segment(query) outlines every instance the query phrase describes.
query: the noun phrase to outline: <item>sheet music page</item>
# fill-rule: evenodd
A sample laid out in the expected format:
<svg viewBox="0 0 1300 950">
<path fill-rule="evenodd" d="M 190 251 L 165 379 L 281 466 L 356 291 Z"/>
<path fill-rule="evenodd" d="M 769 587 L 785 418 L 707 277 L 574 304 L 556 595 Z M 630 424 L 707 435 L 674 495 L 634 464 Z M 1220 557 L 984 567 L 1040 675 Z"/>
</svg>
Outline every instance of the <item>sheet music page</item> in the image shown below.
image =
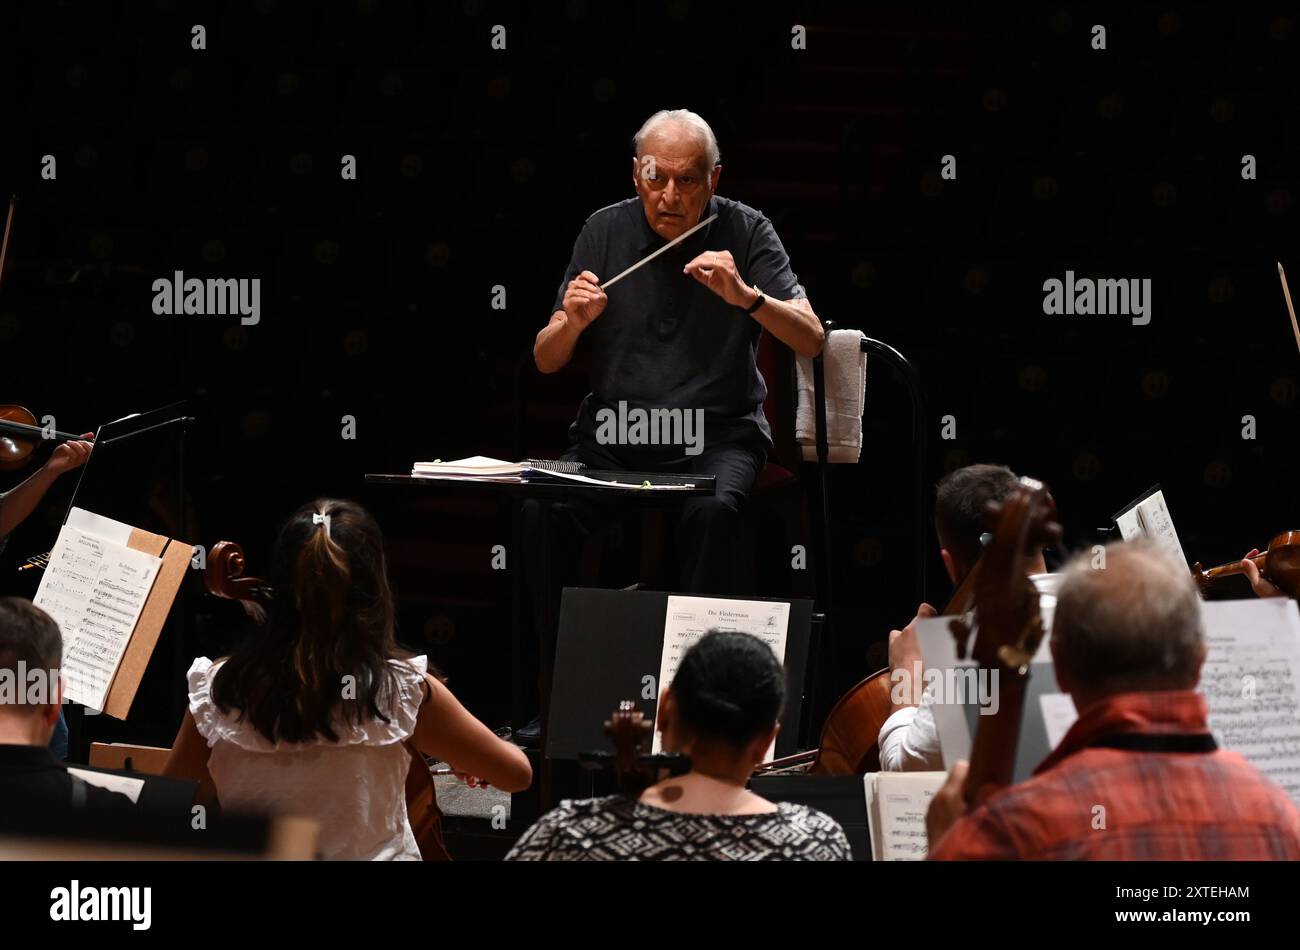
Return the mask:
<svg viewBox="0 0 1300 950">
<path fill-rule="evenodd" d="M 144 780 L 130 777 L 69 767 L 68 773 L 80 778 L 89 784 L 125 795 L 134 804 L 138 804 L 139 797 L 144 786 Z"/>
<path fill-rule="evenodd" d="M 947 773 L 940 771 L 928 772 L 885 772 L 868 774 L 865 781 L 874 858 L 889 861 L 922 861 L 929 852 L 925 819 L 931 801 L 946 779 Z"/>
<path fill-rule="evenodd" d="M 1162 492 L 1158 491 L 1138 504 L 1136 511 L 1143 530 L 1143 534 L 1176 559 L 1179 564 L 1187 562 L 1176 532 Z"/>
<path fill-rule="evenodd" d="M 95 710 L 102 710 L 110 686 L 161 565 L 161 559 L 87 532 L 69 523 L 62 528 L 33 602 L 49 613 L 58 624 L 63 638 L 62 672 L 66 683 L 65 698 Z"/>
<path fill-rule="evenodd" d="M 1208 702 L 1210 727 L 1220 745 L 1237 752 L 1281 786 L 1296 804 L 1300 806 L 1300 616 L 1296 602 L 1285 597 L 1253 600 L 1204 602 L 1202 608 L 1208 651 L 1199 689 Z"/>
<path fill-rule="evenodd" d="M 1046 693 L 1038 697 L 1050 748 L 1055 749 L 1077 719 L 1077 711 L 1071 695 L 1060 693 Z"/>
<path fill-rule="evenodd" d="M 1143 527 L 1138 514 L 1138 510 L 1136 506 L 1114 518 L 1123 541 L 1131 541 L 1143 535 Z"/>
<path fill-rule="evenodd" d="M 660 691 L 669 686 L 687 649 L 711 630 L 738 631 L 756 636 L 767 644 L 780 662 L 784 663 L 789 621 L 789 604 L 784 602 L 751 601 L 669 595 L 667 602 L 663 647 L 658 683 Z M 661 737 L 655 730 L 651 754 L 661 753 Z M 765 761 L 770 761 L 774 756 L 774 745 L 768 749 Z"/>
</svg>

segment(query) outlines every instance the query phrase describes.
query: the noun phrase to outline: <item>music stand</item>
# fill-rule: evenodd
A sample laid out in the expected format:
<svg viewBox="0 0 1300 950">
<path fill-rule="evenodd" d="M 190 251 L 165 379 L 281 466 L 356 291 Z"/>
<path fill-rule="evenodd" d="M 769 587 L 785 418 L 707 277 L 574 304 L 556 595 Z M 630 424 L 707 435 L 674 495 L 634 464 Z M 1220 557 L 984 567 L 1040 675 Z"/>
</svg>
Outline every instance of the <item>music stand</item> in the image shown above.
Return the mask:
<svg viewBox="0 0 1300 950">
<path fill-rule="evenodd" d="M 81 470 L 64 522 L 75 506 L 171 539 L 187 537 L 184 485 L 184 438 L 186 429 L 196 421 L 185 400 L 142 413 L 134 414 L 101 425 L 95 435 L 95 447 Z M 182 679 L 189 658 L 180 655 L 185 637 L 183 616 L 167 622 L 172 629 L 173 657 L 167 673 L 170 689 L 156 688 L 154 700 L 171 701 L 165 713 L 170 724 L 184 711 L 177 699 L 184 694 L 173 687 Z M 118 738 L 122 736 L 89 735 L 83 708 L 75 704 L 68 704 L 69 761 L 86 761 L 91 738 Z M 158 676 L 146 675 L 140 691 L 148 696 L 147 684 Z M 167 511 L 167 497 L 175 498 L 173 511 Z"/>
</svg>

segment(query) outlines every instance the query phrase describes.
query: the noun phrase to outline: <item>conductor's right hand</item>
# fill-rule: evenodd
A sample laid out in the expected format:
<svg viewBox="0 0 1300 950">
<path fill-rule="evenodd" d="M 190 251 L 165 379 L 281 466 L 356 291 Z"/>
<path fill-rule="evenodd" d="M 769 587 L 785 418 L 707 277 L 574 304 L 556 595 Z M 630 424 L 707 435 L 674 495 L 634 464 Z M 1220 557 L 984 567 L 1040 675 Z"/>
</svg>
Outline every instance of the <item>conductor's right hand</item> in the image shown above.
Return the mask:
<svg viewBox="0 0 1300 950">
<path fill-rule="evenodd" d="M 569 321 L 573 323 L 579 331 L 585 330 L 604 310 L 607 302 L 607 296 L 600 287 L 598 278 L 592 272 L 584 270 L 574 279 L 569 282 L 563 301 L 563 309 Z"/>
</svg>

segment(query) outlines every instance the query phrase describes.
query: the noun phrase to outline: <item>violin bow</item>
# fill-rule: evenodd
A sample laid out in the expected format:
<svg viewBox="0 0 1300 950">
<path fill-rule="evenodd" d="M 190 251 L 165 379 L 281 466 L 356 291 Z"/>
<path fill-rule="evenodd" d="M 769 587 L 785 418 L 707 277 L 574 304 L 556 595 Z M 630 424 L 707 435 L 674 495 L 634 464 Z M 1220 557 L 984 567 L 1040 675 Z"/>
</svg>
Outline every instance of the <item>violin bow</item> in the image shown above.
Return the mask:
<svg viewBox="0 0 1300 950">
<path fill-rule="evenodd" d="M 1277 264 L 1279 276 L 1285 301 L 1296 340 L 1298 349 L 1300 349 L 1300 324 L 1298 324 L 1289 289 L 1284 269 L 1280 261 Z"/>
<path fill-rule="evenodd" d="M 2 282 L 5 262 L 10 237 L 11 229 L 16 203 L 16 195 L 11 195 L 11 198 L 8 209 L 2 243 L 0 243 L 0 282 Z"/>
</svg>

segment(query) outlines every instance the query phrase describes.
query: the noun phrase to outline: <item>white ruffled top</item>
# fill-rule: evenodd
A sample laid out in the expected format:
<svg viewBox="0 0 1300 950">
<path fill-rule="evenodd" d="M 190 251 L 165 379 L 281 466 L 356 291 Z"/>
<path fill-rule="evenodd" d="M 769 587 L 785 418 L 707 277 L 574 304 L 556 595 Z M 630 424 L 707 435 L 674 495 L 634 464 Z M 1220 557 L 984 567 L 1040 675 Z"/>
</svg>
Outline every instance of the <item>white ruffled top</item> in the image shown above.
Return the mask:
<svg viewBox="0 0 1300 950">
<path fill-rule="evenodd" d="M 402 743 L 413 733 L 422 699 L 427 657 L 421 656 L 406 660 L 389 660 L 398 674 L 399 687 L 388 723 L 376 719 L 353 726 L 337 721 L 333 727 L 340 741 L 317 740 L 306 743 L 270 742 L 246 722 L 238 721 L 236 711 L 222 712 L 210 698 L 211 681 L 223 663 L 197 657 L 188 672 L 189 708 L 198 730 L 210 747 L 208 766 L 222 809 L 311 818 L 320 825 L 319 851 L 326 860 L 420 860 L 420 855 L 408 820 L 405 801 L 405 781 L 411 758 Z"/>
</svg>

